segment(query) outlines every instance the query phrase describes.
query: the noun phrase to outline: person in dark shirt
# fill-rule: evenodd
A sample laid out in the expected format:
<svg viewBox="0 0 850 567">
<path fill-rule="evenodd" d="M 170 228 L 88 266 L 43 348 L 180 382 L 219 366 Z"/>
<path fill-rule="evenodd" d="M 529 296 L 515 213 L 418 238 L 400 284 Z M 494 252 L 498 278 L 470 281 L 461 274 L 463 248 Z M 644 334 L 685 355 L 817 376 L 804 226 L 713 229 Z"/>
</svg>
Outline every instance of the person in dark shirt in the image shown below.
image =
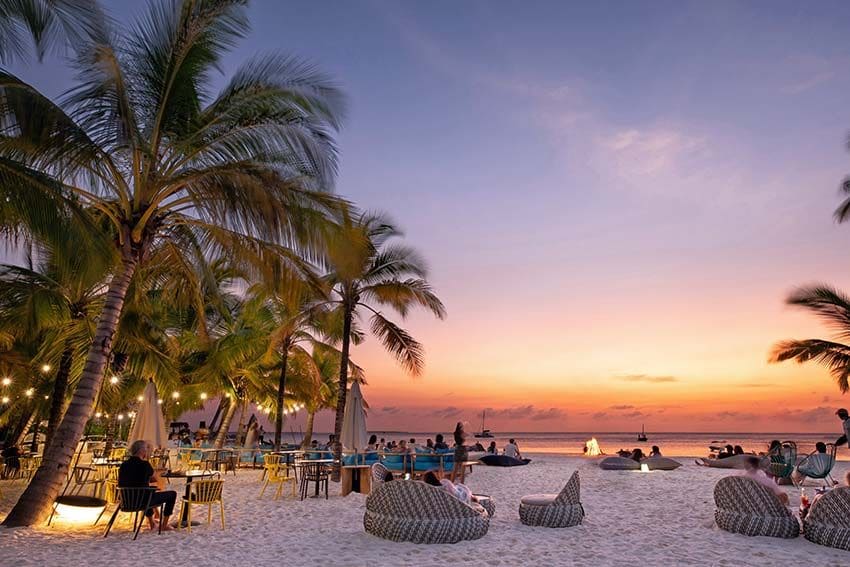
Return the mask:
<svg viewBox="0 0 850 567">
<path fill-rule="evenodd" d="M 434 451 L 446 451 L 450 448 L 444 441 L 444 436 L 441 434 L 437 434 L 435 438 L 436 440 L 434 447 Z"/>
<path fill-rule="evenodd" d="M 124 488 L 140 488 L 147 487 L 156 482 L 155 472 L 148 460 L 151 449 L 149 443 L 143 440 L 137 440 L 130 447 L 130 457 L 121 464 L 118 473 L 118 486 Z M 177 495 L 175 491 L 157 491 L 151 496 L 150 508 L 145 512 L 151 529 L 157 529 L 157 524 L 153 516 L 154 510 L 164 503 L 164 509 L 160 521 L 162 531 L 168 531 L 172 529 L 168 522 L 169 518 L 173 513 Z"/>
</svg>

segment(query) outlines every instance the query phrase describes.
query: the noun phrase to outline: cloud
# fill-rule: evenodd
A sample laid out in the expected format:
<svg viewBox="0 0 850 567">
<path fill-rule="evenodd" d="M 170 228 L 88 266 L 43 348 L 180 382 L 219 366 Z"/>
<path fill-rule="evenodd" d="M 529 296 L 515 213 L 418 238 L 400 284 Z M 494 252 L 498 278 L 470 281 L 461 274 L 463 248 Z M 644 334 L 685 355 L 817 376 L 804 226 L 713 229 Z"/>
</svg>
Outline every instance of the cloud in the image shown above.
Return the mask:
<svg viewBox="0 0 850 567">
<path fill-rule="evenodd" d="M 778 420 L 808 423 L 814 422 L 829 423 L 837 420 L 834 415 L 835 409 L 831 407 L 819 406 L 818 407 L 806 410 L 798 409 L 787 410 L 775 413 L 771 417 Z"/>
<path fill-rule="evenodd" d="M 765 382 L 750 382 L 748 383 L 744 383 L 736 385 L 736 387 L 745 388 L 762 388 L 775 387 L 776 384 Z"/>
<path fill-rule="evenodd" d="M 612 405 L 614 406 L 609 406 L 609 409 L 620 410 L 626 410 L 633 409 L 636 407 L 632 405 Z"/>
<path fill-rule="evenodd" d="M 679 169 L 693 160 L 706 150 L 705 139 L 698 137 L 690 136 L 680 131 L 670 128 L 630 128 L 614 132 L 597 140 L 597 151 L 604 164 L 609 168 L 613 166 L 621 177 L 633 179 L 664 174 L 676 174 Z"/>
<path fill-rule="evenodd" d="M 629 382 L 661 383 L 670 383 L 680 381 L 677 377 L 666 375 L 629 374 L 631 375 L 616 376 L 618 380 Z"/>
<path fill-rule="evenodd" d="M 454 406 L 449 406 L 444 408 L 435 410 L 428 414 L 435 417 L 448 418 L 454 418 L 462 414 L 463 410 Z"/>
<path fill-rule="evenodd" d="M 595 412 L 592 417 L 595 419 L 603 419 L 607 417 L 609 413 L 605 412 Z"/>
<path fill-rule="evenodd" d="M 542 421 L 560 419 L 565 419 L 567 415 L 565 411 L 557 408 L 537 409 L 532 405 L 520 406 L 496 409 L 492 408 L 486 408 L 488 417 L 510 419 L 529 419 L 535 421 Z"/>
<path fill-rule="evenodd" d="M 837 67 L 842 66 L 840 61 L 813 56 L 794 56 L 786 59 L 783 66 L 785 76 L 792 78 L 780 87 L 780 92 L 790 95 L 796 95 L 813 89 L 830 81 L 837 76 Z"/>
<path fill-rule="evenodd" d="M 380 413 L 391 414 L 391 415 L 399 413 L 401 410 L 400 408 L 393 406 L 386 406 L 379 409 Z"/>
</svg>

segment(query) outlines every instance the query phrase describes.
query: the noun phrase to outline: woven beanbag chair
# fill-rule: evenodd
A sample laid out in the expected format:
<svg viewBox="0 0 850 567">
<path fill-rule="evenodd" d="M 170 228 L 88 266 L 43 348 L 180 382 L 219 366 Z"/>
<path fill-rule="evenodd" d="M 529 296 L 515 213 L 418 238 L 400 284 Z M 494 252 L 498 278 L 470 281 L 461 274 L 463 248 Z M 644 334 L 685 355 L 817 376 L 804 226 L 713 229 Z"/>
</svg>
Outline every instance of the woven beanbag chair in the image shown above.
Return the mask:
<svg viewBox="0 0 850 567">
<path fill-rule="evenodd" d="M 793 538 L 799 535 L 800 527 L 797 520 L 770 489 L 751 479 L 741 476 L 733 476 L 721 479 L 715 487 L 714 496 L 716 505 L 715 518 L 717 525 L 727 531 L 752 536 L 765 536 L 785 538 Z"/>
<path fill-rule="evenodd" d="M 804 537 L 810 541 L 822 545 L 846 550 L 850 550 L 850 488 L 844 487 L 839 487 L 831 490 L 818 499 L 812 506 L 804 522 Z"/>
<path fill-rule="evenodd" d="M 640 464 L 647 464 L 650 470 L 660 470 L 667 471 L 674 470 L 682 466 L 682 464 L 672 459 L 661 456 L 657 457 L 652 457 L 644 459 Z"/>
<path fill-rule="evenodd" d="M 435 487 L 419 481 L 396 480 L 379 485 L 367 498 L 364 526 L 366 532 L 391 541 L 419 543 L 455 543 L 460 541 L 478 539 L 484 536 L 489 528 L 489 514 L 484 511 L 480 512 L 457 499 L 442 487 Z"/>
<path fill-rule="evenodd" d="M 598 466 L 605 470 L 640 470 L 640 464 L 632 459 L 616 456 L 611 456 L 600 461 Z"/>
<path fill-rule="evenodd" d="M 580 484 L 579 475 L 576 470 L 570 478 L 566 485 L 559 494 L 543 494 L 524 496 L 520 501 L 519 513 L 522 523 L 526 525 L 547 527 L 554 528 L 571 527 L 581 523 L 585 514 L 580 501 Z"/>
</svg>

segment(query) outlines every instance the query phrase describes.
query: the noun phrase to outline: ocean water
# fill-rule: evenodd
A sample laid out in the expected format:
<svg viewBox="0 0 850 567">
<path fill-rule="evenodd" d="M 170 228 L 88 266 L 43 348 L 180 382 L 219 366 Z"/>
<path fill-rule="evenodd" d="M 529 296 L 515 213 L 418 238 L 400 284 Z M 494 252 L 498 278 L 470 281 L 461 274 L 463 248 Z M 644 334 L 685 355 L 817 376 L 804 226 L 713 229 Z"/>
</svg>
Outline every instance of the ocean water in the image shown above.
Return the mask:
<svg viewBox="0 0 850 567">
<path fill-rule="evenodd" d="M 563 432 L 552 433 L 494 432 L 495 437 L 491 439 L 476 439 L 470 436 L 466 444 L 471 445 L 477 441 L 486 447 L 493 440 L 501 450 L 511 437 L 516 440 L 522 452 L 568 455 L 581 455 L 586 441 L 595 436 L 602 451 L 608 454 L 614 454 L 620 449 L 633 449 L 638 447 L 648 453 L 652 445 L 658 445 L 664 455 L 686 457 L 706 457 L 710 452 L 709 445 L 741 445 L 745 451 L 766 451 L 771 439 L 794 441 L 797 445 L 799 454 L 806 454 L 813 451 L 816 441 L 833 442 L 840 436 L 840 432 L 829 432 L 820 434 L 804 433 L 707 433 L 647 432 L 647 442 L 638 442 L 636 432 L 615 433 Z M 396 440 L 415 438 L 418 443 L 424 444 L 427 438 L 433 438 L 435 434 L 399 432 L 373 432 L 380 438 Z M 850 451 L 846 444 L 838 449 L 838 460 L 850 460 Z M 451 433 L 445 432 L 446 439 L 451 444 Z M 327 439 L 325 434 L 320 440 Z"/>
</svg>

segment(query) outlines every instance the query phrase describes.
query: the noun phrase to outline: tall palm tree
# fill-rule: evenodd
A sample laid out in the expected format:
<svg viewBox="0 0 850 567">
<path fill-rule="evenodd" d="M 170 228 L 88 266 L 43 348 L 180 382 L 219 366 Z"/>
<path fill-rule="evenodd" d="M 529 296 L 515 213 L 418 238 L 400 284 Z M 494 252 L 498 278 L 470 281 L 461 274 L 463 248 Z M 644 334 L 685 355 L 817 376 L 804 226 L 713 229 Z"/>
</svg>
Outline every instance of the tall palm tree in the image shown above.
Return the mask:
<svg viewBox="0 0 850 567">
<path fill-rule="evenodd" d="M 850 345 L 844 344 L 850 337 L 850 297 L 833 288 L 823 285 L 818 285 L 795 290 L 787 300 L 788 304 L 809 310 L 819 317 L 834 331 L 836 340 L 817 339 L 795 340 L 788 340 L 780 342 L 775 345 L 771 354 L 771 362 L 780 362 L 793 359 L 799 363 L 815 361 L 828 368 L 842 393 L 847 393 L 850 388 Z"/>
<path fill-rule="evenodd" d="M 77 85 L 57 104 L 9 71 L 0 72 L 0 223 L 36 235 L 52 233 L 54 219 L 69 216 L 84 224 L 91 209 L 108 225 L 120 260 L 106 289 L 104 304 L 79 383 L 40 468 L 3 524 L 10 526 L 29 525 L 45 519 L 58 492 L 101 385 L 124 302 L 134 275 L 157 248 L 168 249 L 177 264 L 187 250 L 197 249 L 230 258 L 256 271 L 260 265 L 300 269 L 303 262 L 292 246 L 308 253 L 321 243 L 320 221 L 340 208 L 340 201 L 325 192 L 335 174 L 336 154 L 329 132 L 338 127 L 343 105 L 339 91 L 311 66 L 280 54 L 256 58 L 241 66 L 219 94 L 212 96 L 209 81 L 228 49 L 249 30 L 243 0 L 177 0 L 152 4 L 148 16 L 121 34 L 105 27 L 80 49 L 76 59 Z"/>
<path fill-rule="evenodd" d="M 391 241 L 403 235 L 389 220 L 379 215 L 363 214 L 347 224 L 349 237 L 339 242 L 339 246 L 332 247 L 329 254 L 331 293 L 337 317 L 341 321 L 337 337 L 341 343 L 341 347 L 334 432 L 337 463 L 341 455 L 342 448 L 339 442 L 344 414 L 347 389 L 351 338 L 357 327 L 355 321 L 368 316 L 371 332 L 411 375 L 419 375 L 424 367 L 424 349 L 409 333 L 388 318 L 380 309 L 388 308 L 404 318 L 413 307 L 423 307 L 442 320 L 446 315 L 445 308 L 427 281 L 427 268 L 425 262 L 415 250 Z M 340 473 L 338 464 L 333 472 L 336 479 Z"/>
</svg>

